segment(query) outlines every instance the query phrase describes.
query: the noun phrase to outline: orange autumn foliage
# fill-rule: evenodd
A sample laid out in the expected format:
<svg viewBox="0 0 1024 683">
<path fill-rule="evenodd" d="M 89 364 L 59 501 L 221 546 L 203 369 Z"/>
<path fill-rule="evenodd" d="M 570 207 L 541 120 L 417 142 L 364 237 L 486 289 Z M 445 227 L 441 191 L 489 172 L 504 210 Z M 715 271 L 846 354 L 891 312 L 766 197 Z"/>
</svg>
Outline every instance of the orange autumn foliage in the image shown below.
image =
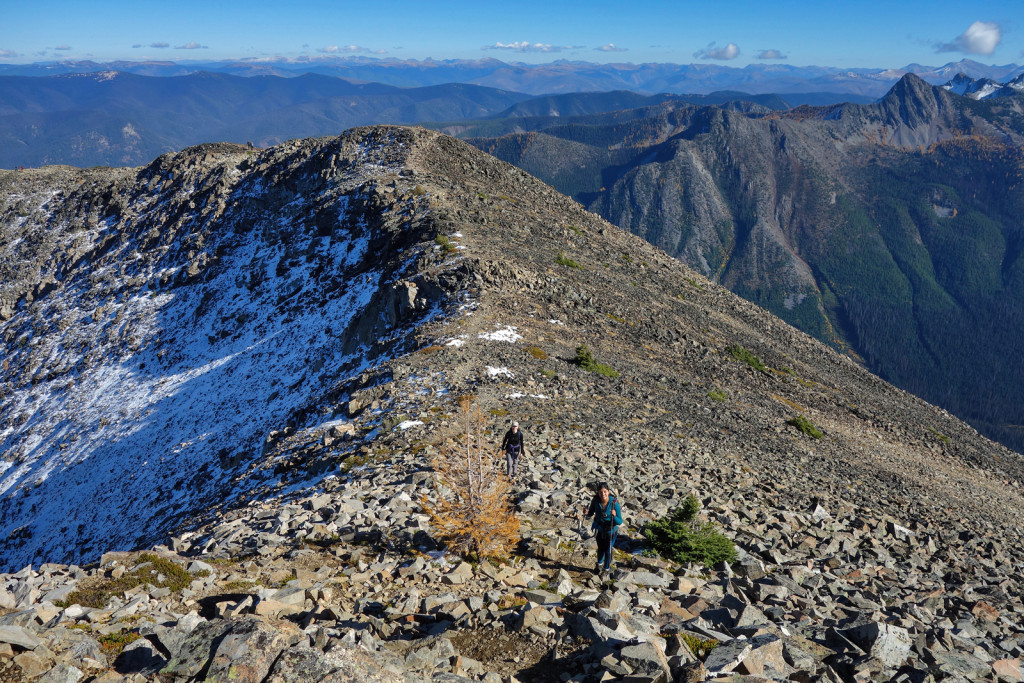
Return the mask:
<svg viewBox="0 0 1024 683">
<path fill-rule="evenodd" d="M 509 486 L 501 471 L 496 455 L 488 449 L 484 433 L 486 418 L 482 410 L 467 398 L 460 401 L 460 431 L 442 445 L 433 461 L 435 496 L 433 500 L 423 497 L 420 501 L 440 541 L 448 548 L 463 555 L 472 553 L 478 560 L 488 557 L 506 557 L 519 541 L 519 521 L 514 515 L 509 499 Z"/>
</svg>

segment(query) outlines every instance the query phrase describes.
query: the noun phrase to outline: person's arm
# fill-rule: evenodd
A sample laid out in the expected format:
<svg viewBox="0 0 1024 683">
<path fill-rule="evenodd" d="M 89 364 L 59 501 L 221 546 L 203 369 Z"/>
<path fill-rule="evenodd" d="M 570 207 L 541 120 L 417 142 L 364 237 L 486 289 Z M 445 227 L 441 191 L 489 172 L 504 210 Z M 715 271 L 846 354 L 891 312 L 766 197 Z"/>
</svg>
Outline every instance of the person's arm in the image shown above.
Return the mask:
<svg viewBox="0 0 1024 683">
<path fill-rule="evenodd" d="M 614 522 L 616 526 L 621 525 L 623 521 L 620 506 L 616 498 L 614 505 Z"/>
<path fill-rule="evenodd" d="M 595 501 L 593 498 L 590 502 L 588 509 L 585 515 L 585 519 L 595 515 L 597 510 L 596 509 Z"/>
<path fill-rule="evenodd" d="M 502 441 L 501 446 L 500 445 L 501 450 L 505 450 L 507 448 L 509 439 L 510 439 L 510 433 L 506 432 Z"/>
</svg>

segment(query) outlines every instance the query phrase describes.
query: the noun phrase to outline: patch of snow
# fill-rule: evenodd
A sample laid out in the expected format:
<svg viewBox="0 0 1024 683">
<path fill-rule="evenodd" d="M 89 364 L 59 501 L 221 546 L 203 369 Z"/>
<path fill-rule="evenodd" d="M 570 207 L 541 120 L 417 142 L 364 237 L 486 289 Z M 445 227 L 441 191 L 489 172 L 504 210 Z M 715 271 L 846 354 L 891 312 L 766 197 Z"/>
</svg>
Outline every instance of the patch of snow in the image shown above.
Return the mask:
<svg viewBox="0 0 1024 683">
<path fill-rule="evenodd" d="M 456 347 L 456 348 L 464 346 L 467 343 L 462 339 L 455 338 L 457 339 L 452 339 L 447 342 L 444 346 Z"/>
<path fill-rule="evenodd" d="M 415 426 L 419 426 L 425 424 L 419 420 L 407 420 L 398 424 L 397 427 L 400 430 L 404 431 L 410 428 Z"/>
<path fill-rule="evenodd" d="M 514 377 L 514 375 L 508 368 L 504 367 L 500 367 L 486 366 L 486 371 L 487 375 L 491 377 L 500 376 Z"/>
<path fill-rule="evenodd" d="M 520 392 L 512 392 L 514 393 L 507 394 L 504 398 L 511 399 L 529 398 L 540 399 L 547 399 L 551 398 L 542 394 L 528 394 Z"/>
<path fill-rule="evenodd" d="M 273 478 L 246 470 L 261 453 L 267 433 L 294 420 L 325 429 L 345 422 L 315 412 L 325 390 L 385 359 L 346 333 L 366 312 L 386 276 L 369 250 L 371 229 L 360 216 L 351 215 L 353 188 L 343 176 L 324 185 L 321 194 L 295 195 L 274 206 L 264 193 L 265 179 L 230 171 L 227 204 L 269 206 L 244 215 L 244 224 L 236 225 L 232 214 L 214 215 L 196 210 L 194 225 L 181 225 L 181 235 L 207 235 L 207 251 L 219 255 L 198 278 L 170 289 L 150 288 L 190 266 L 178 244 L 142 250 L 136 238 L 160 226 L 165 207 L 191 193 L 198 206 L 215 206 L 200 187 L 175 188 L 138 198 L 139 217 L 127 228 L 108 221 L 75 230 L 48 222 L 49 216 L 30 216 L 38 231 L 82 246 L 99 242 L 116 227 L 122 233 L 109 250 L 68 272 L 60 287 L 0 324 L 0 348 L 11 367 L 0 370 L 0 454 L 0 539 L 18 538 L 18 544 L 6 543 L 0 558 L 0 570 L 44 562 L 93 560 L 99 552 L 156 542 L 187 513 L 230 500 Z M 307 219 L 326 207 L 338 218 L 333 235 L 322 237 Z M 327 475 L 321 472 L 301 481 L 288 480 L 289 490 L 315 485 Z M 414 329 L 412 325 L 387 331 L 395 340 Z M 418 318 L 417 325 L 443 314 L 437 307 Z M 367 172 L 384 176 L 394 169 L 382 163 Z M 60 200 L 49 200 L 46 212 L 63 210 Z"/>
<path fill-rule="evenodd" d="M 565 325 L 565 323 L 559 320 L 553 319 L 548 320 L 548 323 L 563 326 Z"/>
<path fill-rule="evenodd" d="M 509 326 L 505 326 L 507 327 L 488 333 L 479 332 L 478 337 L 482 339 L 493 341 L 497 341 L 513 343 L 523 337 L 516 332 L 517 327 Z"/>
</svg>

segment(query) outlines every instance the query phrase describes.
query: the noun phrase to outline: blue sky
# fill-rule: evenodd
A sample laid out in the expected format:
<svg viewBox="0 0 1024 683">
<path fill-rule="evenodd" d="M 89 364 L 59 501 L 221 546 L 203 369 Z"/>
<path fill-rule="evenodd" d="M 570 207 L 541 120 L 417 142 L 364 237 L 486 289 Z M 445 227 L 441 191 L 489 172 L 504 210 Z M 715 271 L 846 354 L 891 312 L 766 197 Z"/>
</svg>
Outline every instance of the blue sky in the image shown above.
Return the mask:
<svg viewBox="0 0 1024 683">
<path fill-rule="evenodd" d="M 895 68 L 912 63 L 939 65 L 966 57 L 988 64 L 1024 63 L 1024 4 L 1018 0 L 846 2 L 763 1 L 701 2 L 659 0 L 624 2 L 539 0 L 488 2 L 386 0 L 289 2 L 258 0 L 134 0 L 0 0 L 0 64 L 87 58 L 98 61 L 155 59 L 175 61 L 281 57 L 288 58 L 353 55 L 403 59 L 477 59 L 485 57 L 540 64 L 560 59 L 605 62 L 713 63 L 740 66 L 755 63 Z"/>
</svg>

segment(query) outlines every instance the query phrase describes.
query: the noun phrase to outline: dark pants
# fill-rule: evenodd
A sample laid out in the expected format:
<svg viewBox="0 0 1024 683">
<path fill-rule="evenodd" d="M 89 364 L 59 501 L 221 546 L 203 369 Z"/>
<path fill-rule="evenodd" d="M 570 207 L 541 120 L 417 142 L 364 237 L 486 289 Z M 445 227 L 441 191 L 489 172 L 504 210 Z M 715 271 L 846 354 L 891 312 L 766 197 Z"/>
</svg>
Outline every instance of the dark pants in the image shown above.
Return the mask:
<svg viewBox="0 0 1024 683">
<path fill-rule="evenodd" d="M 507 474 L 509 478 L 517 476 L 519 454 L 517 449 L 510 449 L 506 451 L 506 456 Z"/>
<path fill-rule="evenodd" d="M 610 569 L 612 562 L 612 551 L 617 535 L 617 527 L 614 527 L 610 530 L 598 530 L 596 535 L 597 545 L 597 564 L 605 569 Z"/>
</svg>

